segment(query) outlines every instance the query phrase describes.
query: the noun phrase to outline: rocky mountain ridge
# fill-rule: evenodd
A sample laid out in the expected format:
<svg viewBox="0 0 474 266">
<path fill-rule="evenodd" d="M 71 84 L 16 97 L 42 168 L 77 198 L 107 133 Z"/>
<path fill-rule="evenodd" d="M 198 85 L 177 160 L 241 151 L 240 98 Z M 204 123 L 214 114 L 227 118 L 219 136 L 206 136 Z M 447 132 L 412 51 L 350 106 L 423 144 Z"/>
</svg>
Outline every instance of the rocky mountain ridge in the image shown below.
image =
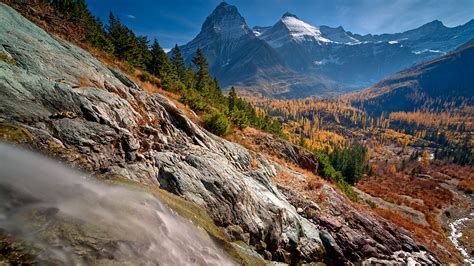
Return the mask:
<svg viewBox="0 0 474 266">
<path fill-rule="evenodd" d="M 404 111 L 410 112 L 418 110 L 431 110 L 446 111 L 446 106 L 460 109 L 464 106 L 470 106 L 474 104 L 474 82 L 472 78 L 474 74 L 474 41 L 472 40 L 464 44 L 454 51 L 446 55 L 424 63 L 419 64 L 415 66 L 388 77 L 368 88 L 360 92 L 349 94 L 345 97 L 353 102 L 354 105 L 364 109 L 370 113 L 374 113 Z"/>
<path fill-rule="evenodd" d="M 289 263 L 323 261 L 332 264 L 379 259 L 397 261 L 415 260 L 421 263 L 436 264 L 438 260 L 412 239 L 409 233 L 364 210 L 358 209 L 334 187 L 327 183 L 322 186 L 327 200 L 316 202 L 300 197 L 290 190 L 279 186 L 272 180 L 278 173 L 289 171 L 286 167 L 250 150 L 212 135 L 194 123 L 168 99 L 159 94 L 147 93 L 121 71 L 105 65 L 82 49 L 49 34 L 23 17 L 5 4 L 0 4 L 0 111 L 2 139 L 24 143 L 60 157 L 65 161 L 101 176 L 117 176 L 152 187 L 160 187 L 204 208 L 215 223 L 227 233 L 232 241 L 240 241 L 254 249 L 267 259 Z"/>
<path fill-rule="evenodd" d="M 369 86 L 384 77 L 421 62 L 446 54 L 474 37 L 474 19 L 463 25 L 450 28 L 445 26 L 439 21 L 434 21 L 412 30 L 401 33 L 376 35 L 360 35 L 345 31 L 342 27 L 314 26 L 307 23 L 290 13 L 286 13 L 273 26 L 265 27 L 256 26 L 251 30 L 235 6 L 222 2 L 206 20 L 201 31 L 196 38 L 181 47 L 189 63 L 197 48 L 202 48 L 211 65 L 211 71 L 224 87 L 237 86 L 252 92 L 280 98 L 300 98 L 310 96 L 322 96 L 333 95 Z M 239 17 L 239 20 L 227 20 L 226 27 L 230 29 L 241 27 L 245 30 L 245 36 L 235 33 L 232 35 L 254 40 L 246 45 L 244 51 L 238 42 L 226 43 L 221 41 L 222 37 L 217 37 L 218 32 L 210 31 L 204 26 L 226 14 L 230 17 Z M 262 40 L 266 45 L 258 43 L 255 39 Z"/>
</svg>

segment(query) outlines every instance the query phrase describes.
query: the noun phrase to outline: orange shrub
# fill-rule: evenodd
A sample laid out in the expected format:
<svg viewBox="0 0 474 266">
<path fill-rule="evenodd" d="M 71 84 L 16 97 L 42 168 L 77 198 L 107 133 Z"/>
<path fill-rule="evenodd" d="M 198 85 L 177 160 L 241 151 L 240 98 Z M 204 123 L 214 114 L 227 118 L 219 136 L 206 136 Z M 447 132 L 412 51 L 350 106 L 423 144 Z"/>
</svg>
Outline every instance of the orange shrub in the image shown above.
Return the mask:
<svg viewBox="0 0 474 266">
<path fill-rule="evenodd" d="M 314 177 L 310 177 L 309 179 L 308 177 L 308 189 L 311 190 L 315 190 L 321 188 L 323 184 L 322 181 Z"/>
</svg>

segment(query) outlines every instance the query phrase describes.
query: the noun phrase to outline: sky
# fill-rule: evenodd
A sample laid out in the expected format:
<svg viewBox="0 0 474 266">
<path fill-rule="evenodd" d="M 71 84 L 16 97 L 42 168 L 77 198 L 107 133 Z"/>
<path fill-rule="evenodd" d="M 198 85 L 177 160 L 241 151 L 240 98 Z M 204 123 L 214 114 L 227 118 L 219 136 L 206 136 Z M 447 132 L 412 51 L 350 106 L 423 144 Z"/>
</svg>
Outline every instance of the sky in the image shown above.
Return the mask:
<svg viewBox="0 0 474 266">
<path fill-rule="evenodd" d="M 288 11 L 296 15 L 301 19 L 313 25 L 343 26 L 348 31 L 361 34 L 373 34 L 401 32 L 418 27 L 436 19 L 440 20 L 447 26 L 451 27 L 463 24 L 474 18 L 474 0 L 229 0 L 225 2 L 237 6 L 237 7 L 249 26 L 269 26 L 275 24 L 284 13 Z M 100 17 L 102 21 L 106 22 L 110 11 L 119 16 L 122 22 L 131 28 L 139 35 L 146 35 L 151 39 L 156 38 L 164 48 L 170 48 L 177 44 L 181 45 L 190 41 L 198 34 L 205 19 L 222 0 L 85 0 L 94 15 Z"/>
</svg>

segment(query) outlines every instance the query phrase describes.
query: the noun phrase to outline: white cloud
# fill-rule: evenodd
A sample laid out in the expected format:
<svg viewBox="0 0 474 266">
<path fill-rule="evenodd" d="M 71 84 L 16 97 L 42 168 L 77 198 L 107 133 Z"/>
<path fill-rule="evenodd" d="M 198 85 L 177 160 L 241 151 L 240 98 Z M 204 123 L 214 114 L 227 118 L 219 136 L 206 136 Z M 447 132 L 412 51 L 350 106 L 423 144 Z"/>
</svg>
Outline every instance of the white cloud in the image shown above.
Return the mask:
<svg viewBox="0 0 474 266">
<path fill-rule="evenodd" d="M 137 18 L 133 15 L 129 14 L 128 13 L 127 18 L 133 19 Z"/>
</svg>

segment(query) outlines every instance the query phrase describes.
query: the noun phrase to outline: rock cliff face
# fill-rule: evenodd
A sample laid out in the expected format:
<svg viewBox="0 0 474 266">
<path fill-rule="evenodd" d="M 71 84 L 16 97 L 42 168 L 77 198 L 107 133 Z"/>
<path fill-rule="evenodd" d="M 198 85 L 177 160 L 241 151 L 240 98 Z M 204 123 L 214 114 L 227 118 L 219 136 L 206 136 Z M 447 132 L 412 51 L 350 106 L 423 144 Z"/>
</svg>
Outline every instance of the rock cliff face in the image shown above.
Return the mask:
<svg viewBox="0 0 474 266">
<path fill-rule="evenodd" d="M 8 6 L 0 3 L 0 124 L 2 128 L 19 128 L 24 133 L 15 140 L 32 143 L 41 150 L 55 154 L 71 164 L 81 167 L 103 176 L 119 176 L 152 186 L 157 185 L 205 208 L 216 224 L 224 229 L 233 240 L 243 240 L 269 259 L 288 262 L 309 261 L 325 261 L 329 263 L 358 262 L 373 257 L 390 261 L 395 251 L 406 250 L 409 257 L 420 249 L 409 234 L 368 213 L 361 214 L 340 193 L 328 185 L 323 186 L 331 196 L 326 203 L 331 208 L 303 215 L 296 208 L 319 208 L 317 204 L 301 197 L 291 189 L 280 188 L 271 180 L 282 167 L 261 155 L 210 134 L 192 122 L 171 101 L 160 95 L 147 93 L 120 71 L 106 67 L 84 50 L 50 35 L 24 18 Z M 438 263 L 435 257 L 428 253 L 412 257 L 421 262 Z"/>
</svg>

